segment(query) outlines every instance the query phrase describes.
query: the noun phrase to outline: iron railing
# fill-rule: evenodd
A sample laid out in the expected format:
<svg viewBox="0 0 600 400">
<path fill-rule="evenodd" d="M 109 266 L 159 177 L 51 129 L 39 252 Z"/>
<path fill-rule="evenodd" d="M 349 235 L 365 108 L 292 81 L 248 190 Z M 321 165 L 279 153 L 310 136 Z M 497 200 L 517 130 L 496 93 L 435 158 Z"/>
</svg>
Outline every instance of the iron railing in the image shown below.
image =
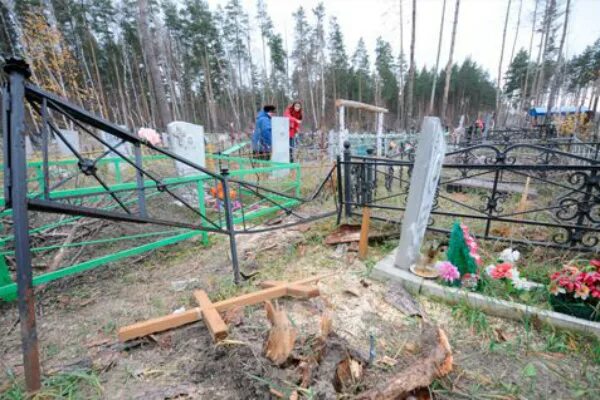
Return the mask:
<svg viewBox="0 0 600 400">
<path fill-rule="evenodd" d="M 579 251 L 600 251 L 600 161 L 558 149 L 554 146 L 545 146 L 530 144 L 515 144 L 507 146 L 481 144 L 449 152 L 446 155 L 429 225 L 429 230 L 448 233 L 453 219 L 460 218 L 472 226 L 471 230 L 481 239 L 540 246 L 547 246 Z M 414 160 L 410 157 L 402 159 L 389 159 L 353 156 L 347 151 L 343 160 L 339 160 L 340 169 L 343 173 L 343 208 L 347 216 L 359 213 L 360 207 L 374 208 L 372 218 L 400 224 L 406 203 Z"/>
</svg>

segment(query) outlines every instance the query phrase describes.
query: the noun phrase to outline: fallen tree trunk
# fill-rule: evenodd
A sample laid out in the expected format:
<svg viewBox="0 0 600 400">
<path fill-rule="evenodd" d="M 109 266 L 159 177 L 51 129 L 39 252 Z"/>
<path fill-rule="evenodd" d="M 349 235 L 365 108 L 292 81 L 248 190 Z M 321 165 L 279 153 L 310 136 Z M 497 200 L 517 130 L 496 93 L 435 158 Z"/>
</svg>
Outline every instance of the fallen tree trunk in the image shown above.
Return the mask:
<svg viewBox="0 0 600 400">
<path fill-rule="evenodd" d="M 398 373 L 390 380 L 372 389 L 358 395 L 356 399 L 365 400 L 390 400 L 403 399 L 409 395 L 413 390 L 428 386 L 436 379 L 446 375 L 452 370 L 453 359 L 451 349 L 445 332 L 441 329 L 427 324 L 423 330 L 427 330 L 434 331 L 425 333 L 423 343 L 431 347 L 424 355 L 409 366 Z M 432 332 L 436 339 L 430 344 L 426 338 L 431 335 Z"/>
</svg>

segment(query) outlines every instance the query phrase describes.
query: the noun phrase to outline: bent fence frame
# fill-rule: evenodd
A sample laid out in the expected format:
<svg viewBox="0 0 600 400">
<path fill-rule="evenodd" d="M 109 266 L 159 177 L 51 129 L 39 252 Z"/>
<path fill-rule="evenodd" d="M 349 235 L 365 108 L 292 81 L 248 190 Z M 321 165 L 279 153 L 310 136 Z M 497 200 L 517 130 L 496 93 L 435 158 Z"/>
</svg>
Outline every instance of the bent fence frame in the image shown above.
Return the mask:
<svg viewBox="0 0 600 400">
<path fill-rule="evenodd" d="M 79 273 L 119 260 L 180 242 L 200 235 L 204 244 L 208 244 L 208 232 L 177 228 L 167 231 L 146 233 L 72 243 L 67 245 L 44 246 L 31 248 L 32 253 L 43 252 L 66 247 L 101 245 L 108 243 L 160 236 L 160 239 L 72 265 L 60 267 L 54 271 L 33 276 L 33 285 L 36 286 Z M 230 170 L 230 176 L 240 178 L 258 173 L 268 173 L 278 170 L 292 169 L 296 171 L 296 179 L 288 189 L 299 195 L 301 179 L 299 165 L 274 163 L 270 161 L 260 161 L 260 165 L 256 165 L 257 162 L 241 158 L 208 154 L 207 158 L 212 159 L 225 165 L 234 162 L 244 166 L 251 163 L 257 167 L 248 169 Z M 14 255 L 14 250 L 7 249 L 14 239 L 12 234 L 0 238 L 0 300 L 11 301 L 15 299 L 17 294 L 17 284 L 12 282 L 5 257 Z M 234 224 L 246 222 L 274 213 L 285 207 L 292 207 L 299 204 L 298 200 L 284 198 L 281 204 L 273 205 L 262 199 L 264 206 L 252 211 L 234 212 Z M 192 176 L 164 178 L 165 184 L 172 185 L 189 183 L 196 187 L 196 194 L 199 212 L 205 213 L 205 183 L 208 178 L 203 173 Z M 120 165 L 125 162 L 119 157 L 108 157 L 100 160 L 97 165 L 110 164 L 115 172 L 115 183 L 107 186 L 114 192 L 136 189 L 136 182 L 124 182 Z M 106 193 L 102 186 L 94 186 L 60 190 L 52 190 L 48 193 L 51 199 L 59 199 L 71 196 L 89 196 Z M 43 171 L 44 161 L 34 161 L 27 164 L 28 169 L 34 173 L 34 177 L 27 180 L 36 182 L 40 192 L 29 193 L 29 196 L 36 196 L 45 191 L 45 181 Z M 47 228 L 71 224 L 82 217 L 73 217 L 61 221 L 29 229 L 29 235 L 41 232 Z M 52 171 L 52 167 L 77 167 L 78 160 L 73 159 L 48 161 L 49 170 Z M 169 159 L 165 155 L 143 156 L 143 162 L 152 162 Z M 0 217 L 12 216 L 12 209 L 6 209 L 0 213 Z M 151 182 L 147 179 L 143 185 L 147 189 L 152 187 Z M 152 193 L 146 192 L 147 199 L 161 192 L 156 191 Z M 266 195 L 269 201 L 278 199 L 276 195 Z M 5 206 L 5 198 L 0 196 L 0 208 Z M 123 201 L 126 205 L 133 204 L 134 200 Z M 4 165 L 0 164 L 0 169 L 4 170 Z M 201 224 L 208 224 L 202 219 Z"/>
<path fill-rule="evenodd" d="M 218 174 L 167 150 L 156 146 L 120 127 L 27 82 L 30 73 L 28 65 L 22 60 L 8 59 L 4 69 L 9 78 L 2 92 L 1 112 L 4 147 L 4 208 L 12 213 L 13 227 L 14 255 L 17 266 L 16 283 L 26 386 L 29 392 L 38 391 L 41 385 L 41 374 L 36 324 L 33 272 L 28 213 L 32 211 L 69 215 L 74 218 L 87 217 L 123 222 L 158 225 L 187 231 L 159 241 L 162 246 L 201 234 L 216 233 L 228 235 L 235 282 L 239 284 L 240 274 L 236 246 L 236 234 L 264 232 L 335 215 L 336 210 L 305 217 L 293 211 L 293 206 L 314 200 L 324 192 L 327 182 L 333 185 L 335 168 L 331 168 L 325 179 L 308 198 L 301 198 L 299 184 L 294 187 L 294 195 L 239 179 L 240 171 L 232 172 L 225 168 Z M 49 142 L 51 133 L 63 142 L 75 156 L 78 170 L 88 179 L 96 181 L 100 186 L 86 188 L 61 190 L 69 179 L 63 179 L 51 187 L 50 182 Z M 233 186 L 269 204 L 271 208 L 299 218 L 293 223 L 267 227 L 248 227 L 243 205 L 236 215 L 229 190 Z M 25 140 L 26 133 L 25 112 L 26 101 L 41 120 L 41 129 L 43 161 L 37 166 L 40 193 L 28 193 L 28 170 Z M 223 190 L 222 204 L 219 208 L 219 221 L 212 220 L 201 207 L 194 207 L 174 190 L 175 186 L 196 181 L 199 195 L 203 195 L 200 182 L 210 181 Z M 108 150 L 96 158 L 90 158 L 73 147 L 52 121 L 52 113 L 57 113 Z M 197 222 L 152 217 L 145 206 L 151 191 L 166 194 L 189 210 L 198 218 Z M 173 161 L 182 163 L 197 171 L 199 176 L 180 178 L 161 178 L 144 166 L 142 147 Z M 152 249 L 157 243 L 151 243 L 108 256 L 98 258 L 36 278 L 37 284 L 60 278 L 66 274 L 80 272 L 111 261 Z M 114 154 L 135 171 L 135 181 L 110 185 L 98 175 L 98 166 L 110 154 Z M 109 196 L 115 202 L 111 208 L 94 208 L 82 204 L 61 203 L 60 200 L 93 197 L 101 194 Z M 118 144 L 112 145 L 98 134 L 100 130 L 120 140 Z M 119 147 L 128 142 L 133 148 L 133 156 L 127 156 Z M 271 172 L 273 167 L 262 168 L 253 168 L 253 173 Z M 220 158 L 220 165 L 234 161 L 242 162 L 231 157 Z M 125 192 L 135 197 L 126 201 L 118 195 Z M 4 293 L 13 293 L 15 286 L 10 284 L 8 288 L 3 285 Z M 235 228 L 236 223 L 242 224 L 241 230 Z"/>
</svg>

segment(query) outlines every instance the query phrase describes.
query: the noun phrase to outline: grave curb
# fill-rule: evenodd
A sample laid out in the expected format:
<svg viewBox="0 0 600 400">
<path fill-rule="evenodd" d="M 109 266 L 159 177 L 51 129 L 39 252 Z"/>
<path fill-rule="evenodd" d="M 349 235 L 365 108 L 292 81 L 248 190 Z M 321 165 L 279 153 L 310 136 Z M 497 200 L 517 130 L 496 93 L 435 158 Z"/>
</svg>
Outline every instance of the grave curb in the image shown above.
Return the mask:
<svg viewBox="0 0 600 400">
<path fill-rule="evenodd" d="M 558 328 L 600 337 L 600 323 L 589 321 L 552 311 L 524 305 L 519 303 L 495 299 L 478 293 L 465 291 L 461 289 L 448 287 L 440 285 L 431 280 L 427 280 L 419 277 L 406 270 L 401 269 L 394 266 L 395 250 L 375 264 L 371 277 L 384 282 L 391 280 L 400 282 L 406 289 L 415 294 L 420 294 L 452 304 L 463 302 L 490 315 L 508 319 L 520 321 L 525 317 L 533 317 L 551 326 Z"/>
</svg>

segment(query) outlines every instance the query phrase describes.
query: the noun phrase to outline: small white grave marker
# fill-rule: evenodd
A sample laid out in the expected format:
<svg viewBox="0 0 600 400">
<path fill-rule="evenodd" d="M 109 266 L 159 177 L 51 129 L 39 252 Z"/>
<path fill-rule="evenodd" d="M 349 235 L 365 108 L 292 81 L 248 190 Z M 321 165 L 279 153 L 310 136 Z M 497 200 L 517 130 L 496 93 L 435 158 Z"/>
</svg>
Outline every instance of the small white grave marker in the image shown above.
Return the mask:
<svg viewBox="0 0 600 400">
<path fill-rule="evenodd" d="M 205 166 L 205 155 L 204 132 L 203 126 L 193 124 L 185 122 L 176 121 L 168 124 L 167 129 L 170 138 L 171 148 L 174 153 L 195 163 L 203 167 Z M 180 162 L 176 162 L 177 173 L 182 176 L 200 174 L 201 172 L 194 168 Z"/>
<path fill-rule="evenodd" d="M 290 163 L 289 154 L 289 119 L 286 117 L 272 117 L 272 148 L 271 161 L 283 163 Z M 272 172 L 272 177 L 280 177 L 285 176 L 289 173 L 287 169 L 283 169 Z"/>
</svg>

